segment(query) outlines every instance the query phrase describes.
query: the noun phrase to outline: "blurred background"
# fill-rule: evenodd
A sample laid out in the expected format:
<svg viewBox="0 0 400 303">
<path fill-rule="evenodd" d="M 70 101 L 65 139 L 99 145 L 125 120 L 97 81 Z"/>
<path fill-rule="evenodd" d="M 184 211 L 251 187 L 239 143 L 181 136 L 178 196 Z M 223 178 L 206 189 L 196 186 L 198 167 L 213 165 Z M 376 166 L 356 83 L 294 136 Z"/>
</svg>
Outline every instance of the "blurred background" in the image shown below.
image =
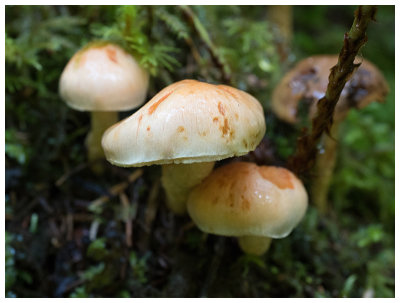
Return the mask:
<svg viewBox="0 0 400 303">
<path fill-rule="evenodd" d="M 84 141 L 90 126 L 90 113 L 71 110 L 58 95 L 58 83 L 61 72 L 74 53 L 91 40 L 107 39 L 124 45 L 151 75 L 147 101 L 164 87 L 176 81 L 189 78 L 215 83 L 224 83 L 249 92 L 263 104 L 267 122 L 266 137 L 258 149 L 243 159 L 263 164 L 284 166 L 289 156 L 294 153 L 300 125 L 290 125 L 278 119 L 271 110 L 271 93 L 284 74 L 298 61 L 311 55 L 340 53 L 345 32 L 351 27 L 356 6 L 294 6 L 286 10 L 268 6 L 128 6 L 6 6 L 5 67 L 6 71 L 5 114 L 5 200 L 6 234 L 5 285 L 7 297 L 394 297 L 394 125 L 395 65 L 394 6 L 379 6 L 375 22 L 369 23 L 367 44 L 361 49 L 362 57 L 374 63 L 382 72 L 391 89 L 384 103 L 373 103 L 361 110 L 352 110 L 339 129 L 340 142 L 337 162 L 328 196 L 328 211 L 321 214 L 311 202 L 304 219 L 288 238 L 274 241 L 266 255 L 259 257 L 242 254 L 235 239 L 204 234 L 194 226 L 188 216 L 175 216 L 165 207 L 163 191 L 160 187 L 160 170 L 158 166 L 144 167 L 134 182 L 126 183 L 128 176 L 137 169 L 119 168 L 106 163 L 105 173 L 99 177 L 89 169 Z M 122 119 L 135 111 L 120 113 Z M 310 187 L 310 179 L 304 178 L 306 188 Z M 130 27 L 128 34 L 122 29 Z"/>
</svg>

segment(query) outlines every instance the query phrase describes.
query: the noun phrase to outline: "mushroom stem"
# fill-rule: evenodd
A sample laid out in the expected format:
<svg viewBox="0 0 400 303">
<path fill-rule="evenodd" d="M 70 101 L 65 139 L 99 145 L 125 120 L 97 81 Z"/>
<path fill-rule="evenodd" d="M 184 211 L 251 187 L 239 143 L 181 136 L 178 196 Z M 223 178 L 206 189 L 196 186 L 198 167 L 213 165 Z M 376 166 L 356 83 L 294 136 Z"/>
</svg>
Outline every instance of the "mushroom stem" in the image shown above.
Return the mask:
<svg viewBox="0 0 400 303">
<path fill-rule="evenodd" d="M 162 165 L 162 176 L 161 181 L 167 196 L 167 206 L 176 214 L 181 215 L 186 212 L 186 206 L 187 198 L 192 188 L 197 185 L 206 177 L 211 173 L 215 162 L 202 162 L 186 164 L 172 164 Z"/>
<path fill-rule="evenodd" d="M 312 184 L 311 190 L 312 200 L 321 214 L 326 213 L 327 209 L 327 198 L 331 181 L 332 175 L 335 167 L 338 142 L 336 139 L 338 136 L 338 126 L 339 122 L 334 122 L 331 128 L 331 137 L 325 134 L 323 138 L 323 152 L 318 154 L 317 156 L 315 168 L 315 177 Z"/>
<path fill-rule="evenodd" d="M 267 252 L 270 246 L 272 239 L 268 237 L 258 236 L 242 236 L 238 238 L 239 245 L 241 248 L 245 253 L 259 256 L 265 254 L 263 253 Z"/>
<path fill-rule="evenodd" d="M 102 136 L 106 129 L 117 122 L 118 122 L 118 112 L 112 111 L 91 111 L 91 129 L 86 139 L 86 144 L 88 151 L 88 156 L 89 162 L 93 162 L 96 160 L 104 158 L 104 153 L 102 148 L 101 143 Z M 94 163 L 91 167 L 95 173 L 100 174 L 103 170 L 102 166 L 98 163 Z"/>
<path fill-rule="evenodd" d="M 293 10 L 291 5 L 272 5 L 268 6 L 267 13 L 267 17 L 271 23 L 275 25 L 278 30 L 280 35 L 283 39 L 278 43 L 279 54 L 281 58 L 281 61 L 287 60 L 288 54 L 289 56 L 289 51 L 288 47 L 290 46 L 293 34 Z"/>
</svg>

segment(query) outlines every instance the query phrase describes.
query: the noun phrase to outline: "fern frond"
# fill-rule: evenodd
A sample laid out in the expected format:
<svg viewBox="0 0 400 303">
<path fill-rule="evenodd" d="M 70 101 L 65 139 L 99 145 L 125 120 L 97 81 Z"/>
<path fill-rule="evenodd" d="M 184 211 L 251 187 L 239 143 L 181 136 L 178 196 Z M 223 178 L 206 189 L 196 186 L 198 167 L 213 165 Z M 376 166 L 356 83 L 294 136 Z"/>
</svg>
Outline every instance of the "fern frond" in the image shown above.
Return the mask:
<svg viewBox="0 0 400 303">
<path fill-rule="evenodd" d="M 153 75 L 156 75 L 160 69 L 165 68 L 171 70 L 180 63 L 170 54 L 178 50 L 173 47 L 165 45 L 163 41 L 151 41 L 144 29 L 148 22 L 146 13 L 143 7 L 139 6 L 122 6 L 117 9 L 115 23 L 111 27 L 97 24 L 91 26 L 91 32 L 97 37 L 103 40 L 112 41 L 119 44 L 138 60 L 139 64 Z M 172 23 L 176 24 L 176 19 Z M 171 20 L 170 16 L 166 19 Z"/>
<path fill-rule="evenodd" d="M 181 39 L 185 39 L 189 38 L 190 32 L 189 34 L 189 29 L 186 23 L 185 23 L 179 18 L 177 16 L 170 13 L 164 8 L 162 7 L 158 7 L 155 11 L 157 17 L 166 24 L 169 29 L 179 38 Z"/>
</svg>

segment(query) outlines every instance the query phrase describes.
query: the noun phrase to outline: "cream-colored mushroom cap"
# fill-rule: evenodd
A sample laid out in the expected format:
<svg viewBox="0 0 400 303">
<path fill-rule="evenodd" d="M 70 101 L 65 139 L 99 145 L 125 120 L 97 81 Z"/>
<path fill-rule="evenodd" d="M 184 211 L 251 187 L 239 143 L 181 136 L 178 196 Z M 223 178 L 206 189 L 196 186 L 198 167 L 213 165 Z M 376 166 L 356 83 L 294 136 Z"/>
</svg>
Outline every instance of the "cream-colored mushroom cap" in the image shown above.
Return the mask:
<svg viewBox="0 0 400 303">
<path fill-rule="evenodd" d="M 71 107 L 77 110 L 84 111 L 117 111 L 128 110 L 140 106 L 145 100 L 149 79 L 149 74 L 142 68 L 138 64 L 134 58 L 120 47 L 114 44 L 102 42 L 88 45 L 76 53 L 67 64 L 60 78 L 59 89 L 60 94 L 64 101 Z"/>
<path fill-rule="evenodd" d="M 254 97 L 240 90 L 224 85 L 214 85 L 194 80 L 184 80 L 168 86 L 162 90 L 140 109 L 131 116 L 108 129 L 102 138 L 102 144 L 107 160 L 117 166 L 139 166 L 155 164 L 186 163 L 214 161 L 234 156 L 242 155 L 254 150 L 261 140 L 266 130 L 264 114 L 261 104 Z"/>
<path fill-rule="evenodd" d="M 292 173 L 284 168 L 269 166 L 258 166 L 252 163 L 244 162 L 235 162 L 218 168 L 193 189 L 189 196 L 187 206 L 189 215 L 200 229 L 205 232 L 225 236 L 259 236 L 273 238 L 281 238 L 287 236 L 300 221 L 304 215 L 308 204 L 308 197 L 302 182 Z"/>
</svg>

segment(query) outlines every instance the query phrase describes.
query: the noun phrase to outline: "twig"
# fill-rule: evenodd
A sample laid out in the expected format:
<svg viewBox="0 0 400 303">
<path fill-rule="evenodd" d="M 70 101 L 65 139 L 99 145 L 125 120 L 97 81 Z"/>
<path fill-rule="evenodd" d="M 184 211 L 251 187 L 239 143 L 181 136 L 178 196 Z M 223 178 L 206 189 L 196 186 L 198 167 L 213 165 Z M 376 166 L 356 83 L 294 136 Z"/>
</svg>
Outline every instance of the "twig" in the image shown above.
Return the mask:
<svg viewBox="0 0 400 303">
<path fill-rule="evenodd" d="M 74 217 L 73 213 L 67 213 L 66 217 L 67 235 L 67 240 L 70 241 L 73 239 L 74 223 Z"/>
<path fill-rule="evenodd" d="M 182 242 L 185 232 L 195 227 L 196 226 L 194 222 L 192 221 L 189 222 L 181 227 L 176 238 L 177 240 L 175 241 L 179 244 L 178 245 Z"/>
<path fill-rule="evenodd" d="M 13 219 L 17 221 L 28 215 L 31 210 L 39 204 L 39 200 L 38 198 L 34 198 L 33 200 L 22 209 L 15 214 Z"/>
<path fill-rule="evenodd" d="M 290 158 L 287 166 L 297 174 L 305 174 L 314 166 L 317 153 L 318 152 L 317 145 L 321 137 L 324 132 L 330 135 L 330 131 L 333 121 L 334 110 L 344 86 L 353 74 L 353 71 L 361 64 L 354 64 L 354 60 L 359 50 L 367 41 L 366 29 L 370 21 L 375 19 L 377 8 L 376 6 L 360 6 L 355 12 L 355 16 L 353 24 L 349 32 L 344 35 L 344 44 L 340 52 L 338 62 L 331 70 L 329 78 L 329 82 L 325 96 L 319 100 L 317 106 L 318 110 L 317 114 L 312 121 L 312 129 L 311 134 L 307 134 L 303 129 L 303 135 L 298 138 L 296 153 Z"/>
<path fill-rule="evenodd" d="M 54 209 L 47 203 L 46 199 L 42 197 L 38 197 L 39 201 L 40 204 L 43 208 L 48 214 L 52 214 L 54 211 Z"/>
<path fill-rule="evenodd" d="M 150 191 L 146 209 L 145 214 L 145 224 L 147 231 L 151 231 L 152 224 L 156 215 L 156 214 L 158 207 L 158 196 L 160 185 L 160 183 L 158 179 L 153 185 Z"/>
<path fill-rule="evenodd" d="M 190 36 L 189 36 L 184 39 L 186 43 L 187 43 L 191 50 L 193 57 L 197 63 L 197 64 L 201 65 L 201 56 L 196 47 L 193 41 Z"/>
<path fill-rule="evenodd" d="M 62 293 L 63 294 L 67 293 L 79 286 L 83 284 L 84 284 L 85 280 L 83 279 L 78 279 L 72 282 L 68 285 L 67 285 Z"/>
<path fill-rule="evenodd" d="M 98 230 L 99 227 L 101 222 L 100 221 L 99 219 L 94 219 L 96 220 L 92 221 L 89 232 L 89 238 L 92 242 L 93 241 L 96 239 Z"/>
<path fill-rule="evenodd" d="M 214 248 L 213 256 L 209 266 L 208 269 L 209 269 L 200 292 L 200 297 L 203 298 L 209 297 L 208 293 L 215 280 L 217 276 L 218 270 L 220 266 L 221 260 L 224 254 L 226 238 L 224 237 L 220 237 L 216 242 Z"/>
<path fill-rule="evenodd" d="M 73 220 L 74 218 L 74 222 L 92 222 L 94 218 L 94 216 L 90 214 L 86 213 L 74 213 Z"/>
<path fill-rule="evenodd" d="M 191 25 L 205 44 L 208 50 L 215 65 L 220 69 L 224 83 L 231 84 L 231 77 L 229 73 L 230 68 L 220 57 L 215 46 L 212 41 L 207 31 L 202 24 L 198 18 L 190 7 L 186 5 L 179 6 L 183 12 L 189 20 Z"/>
<path fill-rule="evenodd" d="M 89 206 L 89 209 L 95 209 L 111 199 L 113 197 L 120 194 L 122 192 L 128 187 L 130 183 L 134 182 L 137 179 L 143 174 L 143 170 L 141 169 L 137 169 L 137 170 L 130 175 L 129 174 L 128 180 L 113 186 L 108 191 L 109 195 L 104 195 L 91 202 Z"/>
<path fill-rule="evenodd" d="M 147 249 L 149 245 L 150 239 L 153 223 L 157 213 L 159 203 L 158 197 L 160 186 L 160 181 L 158 180 L 153 183 L 153 184 L 150 190 L 149 196 L 146 205 L 147 206 L 145 212 L 144 224 L 143 229 L 144 227 L 145 232 L 142 239 L 141 238 L 142 249 Z"/>
<path fill-rule="evenodd" d="M 123 192 L 119 194 L 119 196 L 120 200 L 123 207 L 123 216 L 125 223 L 125 241 L 127 246 L 130 247 L 132 246 L 132 218 L 131 213 L 129 200 L 127 196 L 124 192 Z"/>
<path fill-rule="evenodd" d="M 79 172 L 85 168 L 90 164 L 86 162 L 77 166 L 63 175 L 56 181 L 55 185 L 58 187 L 62 185 L 65 181 L 73 175 Z"/>
<path fill-rule="evenodd" d="M 200 54 L 196 47 L 194 42 L 192 38 L 189 35 L 188 37 L 184 39 L 186 43 L 189 47 L 191 51 L 193 57 L 197 64 L 201 69 L 201 74 L 204 75 L 205 79 L 209 77 L 209 73 L 207 68 L 204 68 L 204 64 L 202 63 L 202 59 Z"/>
</svg>

